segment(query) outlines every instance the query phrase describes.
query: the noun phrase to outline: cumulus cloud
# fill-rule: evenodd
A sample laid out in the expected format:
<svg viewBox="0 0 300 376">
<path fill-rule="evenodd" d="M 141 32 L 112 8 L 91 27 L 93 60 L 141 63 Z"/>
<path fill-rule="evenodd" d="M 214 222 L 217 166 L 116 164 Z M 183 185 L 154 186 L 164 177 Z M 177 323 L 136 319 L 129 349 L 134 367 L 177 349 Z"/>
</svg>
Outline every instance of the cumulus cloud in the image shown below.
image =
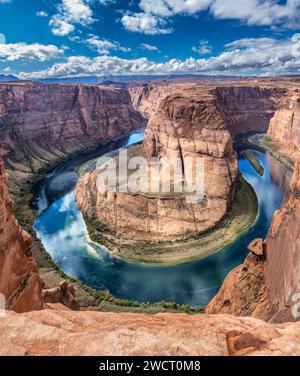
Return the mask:
<svg viewBox="0 0 300 376">
<path fill-rule="evenodd" d="M 59 17 L 54 16 L 51 20 L 50 19 L 49 25 L 51 28 L 53 34 L 59 36 L 64 36 L 70 34 L 75 29 L 74 25 L 70 23 Z"/>
<path fill-rule="evenodd" d="M 129 13 L 124 15 L 121 19 L 121 21 L 126 30 L 133 32 L 139 32 L 150 35 L 161 34 L 167 34 L 172 32 L 172 29 L 165 27 L 166 21 L 162 18 L 155 15 L 150 14 L 146 13 Z"/>
<path fill-rule="evenodd" d="M 154 51 L 159 51 L 159 50 L 156 46 L 145 43 L 141 43 L 141 45 L 140 45 L 143 50 Z"/>
<path fill-rule="evenodd" d="M 93 13 L 88 0 L 62 0 L 58 7 L 58 13 L 53 16 L 52 17 L 49 23 L 50 28 L 54 34 L 60 36 L 64 36 L 70 34 L 75 28 L 74 24 L 78 24 L 83 26 L 87 26 L 94 22 Z"/>
<path fill-rule="evenodd" d="M 300 35 L 296 34 L 294 37 L 285 39 L 263 38 L 250 38 L 237 40 L 226 45 L 224 51 L 219 55 L 207 58 L 196 59 L 191 57 L 185 60 L 173 59 L 162 63 L 158 63 L 151 61 L 146 58 L 132 59 L 123 59 L 113 56 L 100 56 L 93 58 L 82 56 L 76 56 L 70 57 L 64 62 L 54 64 L 50 69 L 27 73 L 24 72 L 20 74 L 21 78 L 31 79 L 36 79 L 47 77 L 88 76 L 92 75 L 101 76 L 109 75 L 152 74 L 172 74 L 187 73 L 243 75 L 260 74 L 264 75 L 275 74 L 300 73 Z"/>
<path fill-rule="evenodd" d="M 10 61 L 14 61 L 22 59 L 44 61 L 56 58 L 60 55 L 62 55 L 64 51 L 56 46 L 52 45 L 45 45 L 37 43 L 32 44 L 20 43 L 16 43 L 14 44 L 0 44 L 0 60 Z"/>
<path fill-rule="evenodd" d="M 196 52 L 201 55 L 210 54 L 212 51 L 212 47 L 207 40 L 201 40 L 198 44 L 197 46 L 192 47 L 192 49 L 195 53 Z"/>
<path fill-rule="evenodd" d="M 166 30 L 171 31 L 167 26 L 167 22 L 172 17 L 176 15 L 194 15 L 204 11 L 208 12 L 214 17 L 218 19 L 231 19 L 240 21 L 250 25 L 283 26 L 293 28 L 298 28 L 300 17 L 300 0 L 287 0 L 285 4 L 278 0 L 178 0 L 158 0 L 154 1 L 144 0 L 140 0 L 139 5 L 141 12 L 133 14 L 129 16 L 124 16 L 121 20 L 125 28 L 131 31 L 146 33 L 144 28 L 141 25 L 141 20 L 151 19 L 153 24 L 156 19 L 156 25 L 152 25 L 151 29 L 153 34 L 166 33 Z"/>
<path fill-rule="evenodd" d="M 112 50 L 126 52 L 128 52 L 132 49 L 125 47 L 121 46 L 119 42 L 112 41 L 105 39 L 100 39 L 98 36 L 94 35 L 90 35 L 85 41 L 88 46 L 94 49 L 99 53 L 97 54 L 109 54 Z"/>
</svg>

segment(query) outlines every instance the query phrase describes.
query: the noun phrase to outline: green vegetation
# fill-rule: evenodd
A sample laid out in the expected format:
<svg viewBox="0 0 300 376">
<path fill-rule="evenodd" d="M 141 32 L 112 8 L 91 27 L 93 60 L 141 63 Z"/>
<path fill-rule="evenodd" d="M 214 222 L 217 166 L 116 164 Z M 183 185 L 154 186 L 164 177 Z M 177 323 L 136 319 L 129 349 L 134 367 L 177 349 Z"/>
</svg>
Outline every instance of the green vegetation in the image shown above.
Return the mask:
<svg viewBox="0 0 300 376">
<path fill-rule="evenodd" d="M 247 150 L 243 152 L 243 154 L 245 157 L 250 163 L 256 172 L 261 176 L 263 176 L 264 172 L 264 168 L 263 167 L 260 163 L 260 162 L 254 153 L 250 150 Z"/>
</svg>

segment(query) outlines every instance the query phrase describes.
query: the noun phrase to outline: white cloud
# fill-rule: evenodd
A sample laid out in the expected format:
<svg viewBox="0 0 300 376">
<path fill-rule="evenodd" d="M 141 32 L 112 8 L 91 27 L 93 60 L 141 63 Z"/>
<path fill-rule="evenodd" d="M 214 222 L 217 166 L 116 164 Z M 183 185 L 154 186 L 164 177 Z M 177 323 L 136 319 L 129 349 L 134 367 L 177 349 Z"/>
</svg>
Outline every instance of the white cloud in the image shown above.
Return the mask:
<svg viewBox="0 0 300 376">
<path fill-rule="evenodd" d="M 212 51 L 212 47 L 207 40 L 201 40 L 198 44 L 197 46 L 192 47 L 192 49 L 195 53 L 196 52 L 201 55 L 210 54 Z"/>
<path fill-rule="evenodd" d="M 92 10 L 90 7 L 88 0 L 62 0 L 61 4 L 58 7 L 58 13 L 53 16 L 50 21 L 49 24 L 54 34 L 60 36 L 64 36 L 70 34 L 75 28 L 74 24 L 78 24 L 83 26 L 87 26 L 94 22 Z"/>
<path fill-rule="evenodd" d="M 145 0 L 140 0 L 139 5 L 141 12 L 133 14 L 129 16 L 124 15 L 121 21 L 126 29 L 137 32 L 146 33 L 147 28 L 140 26 L 141 20 L 151 19 L 153 23 L 156 21 L 157 25 L 152 26 L 156 34 L 170 32 L 170 30 L 167 26 L 167 22 L 172 17 L 176 15 L 194 15 L 207 10 L 213 16 L 218 19 L 229 19 L 241 21 L 249 25 L 283 26 L 293 28 L 298 28 L 300 20 L 300 0 L 287 0 L 285 4 L 278 0 L 183 0 L 157 0 L 153 1 Z"/>
<path fill-rule="evenodd" d="M 22 59 L 44 61 L 52 59 L 57 57 L 63 54 L 63 50 L 58 48 L 57 46 L 51 45 L 44 45 L 36 43 L 34 44 L 18 43 L 13 44 L 0 44 L 0 61 L 4 59 L 6 61 L 14 61 Z"/>
<path fill-rule="evenodd" d="M 145 58 L 133 59 L 123 59 L 113 56 L 99 56 L 95 58 L 90 58 L 82 56 L 75 56 L 67 58 L 66 62 L 54 64 L 50 69 L 40 71 L 20 74 L 21 78 L 27 78 L 37 79 L 47 77 L 88 76 L 94 75 L 103 76 L 107 75 L 144 74 L 172 74 L 186 73 L 246 75 L 257 74 L 277 74 L 300 73 L 300 38 L 275 39 L 273 38 L 249 38 L 235 41 L 225 46 L 225 51 L 214 57 L 196 59 L 191 57 L 185 60 L 172 59 L 163 63 L 156 63 Z"/>
<path fill-rule="evenodd" d="M 48 13 L 44 11 L 37 11 L 36 14 L 36 16 L 41 17 L 48 17 Z"/>
<path fill-rule="evenodd" d="M 94 35 L 89 35 L 91 36 L 85 40 L 86 44 L 90 47 L 94 49 L 99 53 L 97 54 L 109 54 L 111 50 L 126 52 L 130 52 L 130 48 L 125 47 L 121 46 L 118 42 L 112 41 L 110 41 L 106 39 L 100 39 L 98 36 Z"/>
<path fill-rule="evenodd" d="M 167 34 L 173 31 L 171 28 L 165 28 L 166 21 L 160 17 L 145 13 L 132 13 L 124 15 L 121 19 L 123 25 L 128 31 L 135 32 L 139 32 L 144 33 L 149 35 L 162 34 Z"/>
<path fill-rule="evenodd" d="M 141 45 L 140 45 L 142 49 L 152 51 L 159 51 L 159 50 L 156 46 L 145 43 L 141 43 Z"/>
<path fill-rule="evenodd" d="M 49 25 L 51 28 L 53 34 L 59 36 L 64 36 L 70 34 L 75 29 L 74 25 L 73 25 L 68 22 L 64 20 L 59 17 L 52 17 L 52 18 L 49 23 Z"/>
<path fill-rule="evenodd" d="M 0 4 L 11 3 L 11 0 L 0 0 Z"/>
<path fill-rule="evenodd" d="M 6 38 L 4 34 L 0 33 L 0 44 L 5 44 L 6 42 Z"/>
</svg>

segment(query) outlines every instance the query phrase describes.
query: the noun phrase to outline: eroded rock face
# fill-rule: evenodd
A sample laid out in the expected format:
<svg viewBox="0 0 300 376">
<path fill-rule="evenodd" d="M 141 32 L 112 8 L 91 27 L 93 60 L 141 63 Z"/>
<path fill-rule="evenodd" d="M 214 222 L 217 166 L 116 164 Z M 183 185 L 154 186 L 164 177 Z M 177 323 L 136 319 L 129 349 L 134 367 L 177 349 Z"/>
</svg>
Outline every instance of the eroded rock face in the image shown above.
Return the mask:
<svg viewBox="0 0 300 376">
<path fill-rule="evenodd" d="M 248 316 L 257 317 L 265 320 L 269 319 L 271 307 L 269 301 L 269 295 L 265 279 L 265 266 L 264 259 L 250 251 L 243 264 L 237 267 L 228 274 L 218 292 L 206 307 L 206 314 L 231 314 L 237 316 Z"/>
<path fill-rule="evenodd" d="M 158 110 L 151 116 L 145 133 L 144 148 L 143 152 L 148 161 L 153 157 L 160 158 L 167 158 L 171 163 L 178 158 L 184 177 L 188 168 L 198 157 L 204 164 L 204 199 L 198 203 L 188 203 L 184 195 L 177 195 L 166 197 L 160 194 L 153 195 L 112 192 L 102 192 L 98 190 L 97 181 L 98 170 L 81 177 L 77 185 L 76 198 L 79 208 L 90 217 L 95 217 L 108 226 L 122 233 L 126 236 L 147 239 L 157 239 L 169 237 L 181 237 L 202 232 L 216 225 L 226 214 L 233 197 L 238 170 L 237 158 L 232 146 L 232 141 L 221 112 L 217 109 L 214 97 L 208 93 L 202 100 L 189 96 L 184 97 L 170 96 L 162 100 Z"/>
<path fill-rule="evenodd" d="M 216 87 L 215 92 L 219 107 L 224 114 L 227 120 L 228 128 L 233 136 L 234 135 L 250 131 L 258 131 L 260 132 L 267 131 L 270 120 L 273 116 L 277 108 L 279 100 L 286 92 L 286 90 L 281 88 L 266 88 L 257 86 L 253 87 L 249 86 L 240 86 L 238 87 Z"/>
<path fill-rule="evenodd" d="M 274 143 L 278 153 L 288 157 L 294 162 L 300 157 L 300 94 L 299 89 L 296 89 L 287 93 L 282 97 L 277 110 L 273 118 L 271 119 L 267 134 L 267 138 Z"/>
<path fill-rule="evenodd" d="M 46 167 L 76 152 L 87 150 L 125 135 L 143 124 L 144 120 L 140 114 L 133 109 L 128 91 L 124 90 L 105 87 L 84 85 L 67 85 L 32 83 L 18 83 L 14 84 L 0 84 L 0 126 L 1 130 L 0 155 L 5 156 L 5 162 L 9 171 L 13 171 L 10 183 L 10 187 L 20 187 L 30 179 L 42 168 Z"/>
<path fill-rule="evenodd" d="M 2 345 L 0 349 L 1 355 L 133 355 L 280 355 L 295 355 L 300 353 L 300 344 L 298 339 L 300 334 L 300 323 L 269 324 L 254 318 L 239 318 L 227 315 L 192 315 L 164 313 L 154 315 L 130 313 L 82 312 L 44 310 L 22 314 L 9 313 L 7 317 L 0 320 L 0 340 Z"/>
<path fill-rule="evenodd" d="M 53 288 L 44 288 L 42 292 L 43 301 L 47 304 L 48 303 L 54 303 L 52 304 L 60 303 L 69 308 L 73 310 L 77 310 L 79 308 L 75 298 L 75 290 L 74 286 L 68 283 L 68 281 L 64 280 L 60 282 L 60 283 L 57 287 Z"/>
<path fill-rule="evenodd" d="M 295 165 L 295 169 L 283 202 L 281 209 L 275 212 L 266 240 L 266 249 L 267 253 L 266 268 L 266 285 L 270 292 L 270 296 L 272 307 L 273 321 L 291 321 L 300 319 L 300 245 L 299 241 L 300 237 L 300 160 Z"/>
<path fill-rule="evenodd" d="M 36 263 L 31 256 L 31 238 L 19 225 L 13 213 L 12 202 L 9 198 L 8 194 L 8 190 L 6 185 L 8 176 L 4 169 L 2 160 L 0 160 L 0 293 L 4 294 L 6 301 L 6 307 L 17 312 L 23 312 L 42 308 L 43 306 L 41 291 L 41 283 Z"/>
<path fill-rule="evenodd" d="M 268 234 L 264 243 L 260 240 L 252 242 L 252 251 L 247 257 L 244 263 L 229 273 L 218 293 L 208 305 L 206 311 L 208 313 L 228 313 L 240 316 L 252 316 L 276 322 L 295 321 L 300 319 L 300 247 L 299 243 L 300 235 L 300 160 L 295 165 L 295 169 L 284 199 L 281 209 L 275 212 Z M 253 249 L 253 243 L 257 244 Z"/>
</svg>

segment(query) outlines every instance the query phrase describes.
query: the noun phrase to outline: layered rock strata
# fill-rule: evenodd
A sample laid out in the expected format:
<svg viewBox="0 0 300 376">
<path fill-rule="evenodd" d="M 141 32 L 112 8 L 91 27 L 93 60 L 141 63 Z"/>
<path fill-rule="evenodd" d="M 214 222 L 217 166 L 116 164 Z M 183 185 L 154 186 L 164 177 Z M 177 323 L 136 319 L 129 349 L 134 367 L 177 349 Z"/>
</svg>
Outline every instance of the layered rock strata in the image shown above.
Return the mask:
<svg viewBox="0 0 300 376">
<path fill-rule="evenodd" d="M 300 333 L 300 323 L 269 324 L 255 318 L 239 318 L 227 315 L 192 315 L 165 313 L 153 315 L 132 313 L 80 312 L 45 310 L 21 314 L 10 313 L 0 320 L 0 355 L 118 355 L 173 355 L 270 355 L 294 355 L 300 353 L 299 337 Z"/>
<path fill-rule="evenodd" d="M 300 161 L 297 161 L 294 172 L 286 193 L 281 209 L 275 212 L 269 231 L 264 244 L 264 257 L 253 256 L 253 251 L 247 257 L 244 263 L 229 273 L 218 293 L 209 304 L 206 309 L 206 313 L 228 313 L 240 316 L 252 316 L 276 322 L 293 321 L 299 320 L 300 316 L 300 249 L 299 245 L 300 233 Z"/>
<path fill-rule="evenodd" d="M 13 213 L 13 206 L 8 194 L 7 184 L 8 174 L 4 171 L 3 163 L 0 159 L 0 293 L 5 296 L 6 304 L 6 308 L 19 312 L 41 309 L 43 306 L 41 290 L 41 282 L 36 263 L 31 255 L 31 238 L 19 225 Z"/>
<path fill-rule="evenodd" d="M 106 87 L 82 85 L 68 85 L 32 83 L 0 84 L 0 130 L 1 134 L 0 149 L 0 155 L 4 156 L 6 167 L 11 174 L 10 187 L 12 191 L 16 191 L 30 180 L 42 169 L 70 156 L 77 152 L 87 150 L 125 135 L 142 125 L 144 121 L 143 117 L 133 109 L 130 96 L 127 90 L 115 89 Z"/>
<path fill-rule="evenodd" d="M 156 113 L 151 116 L 145 133 L 144 148 L 141 152 L 149 162 L 152 158 L 167 158 L 169 162 L 176 164 L 179 160 L 180 170 L 184 180 L 188 178 L 188 166 L 195 166 L 196 160 L 200 160 L 204 167 L 203 199 L 198 203 L 187 202 L 184 194 L 171 193 L 167 195 L 160 193 L 144 193 L 102 192 L 97 184 L 98 169 L 81 177 L 77 185 L 76 198 L 79 207 L 88 217 L 97 218 L 103 223 L 126 236 L 147 239 L 156 239 L 174 237 L 180 237 L 204 232 L 218 224 L 226 214 L 233 197 L 238 170 L 237 163 L 237 158 L 232 146 L 232 141 L 221 112 L 217 109 L 214 97 L 208 94 L 200 100 L 192 96 L 169 96 L 162 101 Z"/>
<path fill-rule="evenodd" d="M 300 156 L 300 89 L 294 89 L 296 90 L 291 90 L 282 97 L 279 103 L 278 108 L 270 123 L 267 134 L 267 141 L 271 141 L 277 153 L 290 158 L 294 163 Z"/>
<path fill-rule="evenodd" d="M 129 89 L 134 107 L 143 113 L 148 117 L 158 109 L 161 101 L 170 95 L 186 96 L 191 94 L 199 99 L 204 96 L 209 92 L 216 98 L 216 104 L 219 110 L 223 112 L 228 128 L 233 136 L 240 133 L 244 133 L 250 131 L 267 131 L 270 120 L 273 116 L 282 97 L 289 91 L 284 88 L 276 87 L 268 87 L 258 86 L 259 83 L 250 85 L 241 84 L 234 86 L 228 84 L 214 86 L 213 81 L 209 84 L 200 83 L 196 84 L 186 83 L 172 83 L 168 84 L 156 83 L 134 86 Z"/>
</svg>

